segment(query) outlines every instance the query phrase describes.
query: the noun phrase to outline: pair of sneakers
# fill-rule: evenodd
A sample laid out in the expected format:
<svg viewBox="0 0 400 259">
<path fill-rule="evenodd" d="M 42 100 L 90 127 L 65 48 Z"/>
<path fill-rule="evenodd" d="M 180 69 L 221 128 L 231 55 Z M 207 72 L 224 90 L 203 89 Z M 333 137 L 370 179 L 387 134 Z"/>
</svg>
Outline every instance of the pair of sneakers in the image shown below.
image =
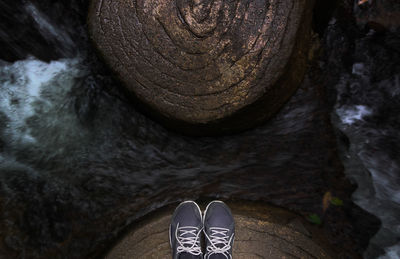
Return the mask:
<svg viewBox="0 0 400 259">
<path fill-rule="evenodd" d="M 169 230 L 170 244 L 172 249 L 173 259 L 197 259 L 201 258 L 208 259 L 232 259 L 232 249 L 234 238 L 235 226 L 233 217 L 230 209 L 223 201 L 213 201 L 209 203 L 203 215 L 198 205 L 192 201 L 184 201 L 176 209 L 173 215 Z M 206 250 L 204 256 L 201 248 L 202 233 L 204 233 Z"/>
</svg>

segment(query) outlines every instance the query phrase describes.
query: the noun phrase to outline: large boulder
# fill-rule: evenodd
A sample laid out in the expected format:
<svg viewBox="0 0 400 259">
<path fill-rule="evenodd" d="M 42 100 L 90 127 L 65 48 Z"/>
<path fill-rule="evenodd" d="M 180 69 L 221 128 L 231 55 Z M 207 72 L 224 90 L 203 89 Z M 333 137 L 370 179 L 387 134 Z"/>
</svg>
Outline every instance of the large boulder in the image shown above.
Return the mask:
<svg viewBox="0 0 400 259">
<path fill-rule="evenodd" d="M 200 134 L 225 133 L 249 128 L 262 122 L 273 115 L 284 104 L 297 88 L 303 77 L 306 67 L 312 6 L 313 0 L 260 0 L 256 1 L 182 0 L 171 1 L 167 0 L 92 0 L 89 12 L 89 26 L 91 38 L 104 58 L 127 88 L 150 113 L 165 122 L 167 126 L 189 133 Z"/>
</svg>

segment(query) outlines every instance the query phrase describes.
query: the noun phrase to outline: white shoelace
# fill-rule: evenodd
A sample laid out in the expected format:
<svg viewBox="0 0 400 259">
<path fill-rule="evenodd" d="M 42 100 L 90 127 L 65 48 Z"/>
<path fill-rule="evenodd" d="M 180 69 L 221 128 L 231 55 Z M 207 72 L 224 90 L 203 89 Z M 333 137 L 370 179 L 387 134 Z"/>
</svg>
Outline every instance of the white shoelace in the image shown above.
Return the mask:
<svg viewBox="0 0 400 259">
<path fill-rule="evenodd" d="M 201 248 L 200 245 L 200 238 L 199 238 L 202 231 L 203 230 L 196 227 L 188 226 L 183 227 L 179 227 L 179 223 L 178 222 L 177 227 L 175 233 L 176 240 L 178 241 L 179 245 L 177 248 L 177 253 L 187 252 L 193 255 L 198 255 L 202 254 Z"/>
<path fill-rule="evenodd" d="M 233 238 L 234 234 L 230 236 L 228 236 L 229 229 L 216 227 L 211 227 L 210 229 L 211 233 L 209 237 L 206 232 L 205 235 L 207 239 L 208 239 L 210 243 L 211 244 L 207 246 L 207 253 L 205 259 L 209 258 L 211 255 L 216 254 L 222 254 L 228 259 L 232 259 L 232 256 L 228 253 L 231 248 L 231 242 Z"/>
</svg>

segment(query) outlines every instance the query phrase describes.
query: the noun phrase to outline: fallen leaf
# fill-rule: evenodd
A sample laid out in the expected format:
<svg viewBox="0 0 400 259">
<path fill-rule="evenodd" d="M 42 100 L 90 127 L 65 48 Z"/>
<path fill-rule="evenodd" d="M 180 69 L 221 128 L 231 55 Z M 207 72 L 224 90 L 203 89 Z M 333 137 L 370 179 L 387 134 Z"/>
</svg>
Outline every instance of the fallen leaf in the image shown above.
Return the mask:
<svg viewBox="0 0 400 259">
<path fill-rule="evenodd" d="M 317 214 L 310 214 L 307 219 L 312 223 L 318 225 L 320 225 L 322 222 L 320 218 Z"/>
<path fill-rule="evenodd" d="M 343 201 L 337 197 L 333 197 L 330 201 L 331 204 L 337 206 L 341 206 L 343 205 Z"/>
</svg>

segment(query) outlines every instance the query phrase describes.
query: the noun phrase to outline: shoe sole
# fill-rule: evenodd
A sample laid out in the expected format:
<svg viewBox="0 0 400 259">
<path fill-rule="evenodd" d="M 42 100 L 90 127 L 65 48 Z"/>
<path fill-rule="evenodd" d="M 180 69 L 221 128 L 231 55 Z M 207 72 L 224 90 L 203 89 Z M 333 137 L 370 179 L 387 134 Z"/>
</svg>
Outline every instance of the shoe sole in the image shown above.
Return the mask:
<svg viewBox="0 0 400 259">
<path fill-rule="evenodd" d="M 175 210 L 175 211 L 182 205 L 187 203 L 191 203 L 195 204 L 197 208 L 200 213 L 200 215 L 202 219 L 202 224 L 203 222 L 203 215 L 201 210 L 199 206 L 196 202 L 192 201 L 184 201 L 179 204 Z M 169 227 L 169 236 L 170 246 L 172 250 L 172 243 L 171 234 L 171 230 L 172 224 L 170 224 Z M 174 218 L 175 214 L 175 212 L 173 216 Z"/>
</svg>

